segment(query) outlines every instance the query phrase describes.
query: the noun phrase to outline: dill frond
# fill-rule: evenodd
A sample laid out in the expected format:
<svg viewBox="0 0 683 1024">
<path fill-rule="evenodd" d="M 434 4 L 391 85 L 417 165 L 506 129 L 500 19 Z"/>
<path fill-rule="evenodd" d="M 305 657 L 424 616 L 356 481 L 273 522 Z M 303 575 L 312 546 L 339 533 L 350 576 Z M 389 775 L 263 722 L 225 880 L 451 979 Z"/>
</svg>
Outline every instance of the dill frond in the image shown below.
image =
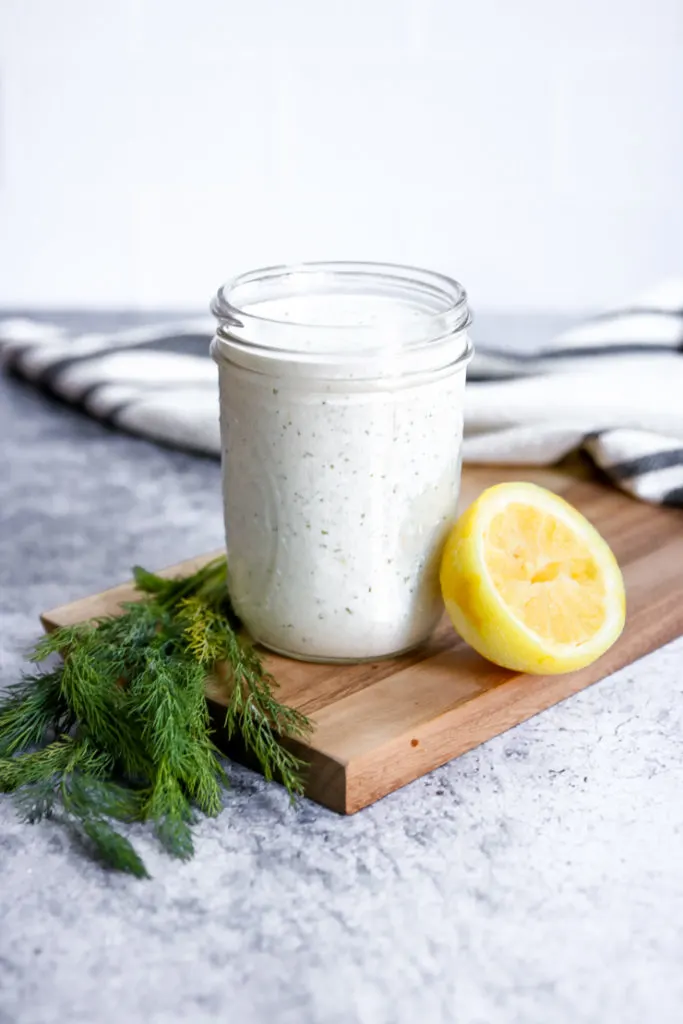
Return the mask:
<svg viewBox="0 0 683 1024">
<path fill-rule="evenodd" d="M 32 824 L 53 816 L 58 795 L 56 782 L 54 776 L 37 782 L 27 783 L 13 793 L 14 805 L 20 820 L 24 822 Z"/>
<path fill-rule="evenodd" d="M 81 820 L 80 825 L 83 833 L 91 842 L 95 856 L 104 864 L 112 869 L 128 873 L 140 878 L 150 878 L 149 874 L 143 862 L 128 839 L 123 836 L 114 829 L 106 819 L 89 817 Z"/>
<path fill-rule="evenodd" d="M 39 663 L 56 654 L 64 659 L 58 667 L 42 674 L 27 675 L 0 700 L 0 791 L 12 792 L 21 820 L 32 823 L 48 817 L 60 822 L 106 866 L 146 878 L 146 869 L 130 842 L 112 822 L 150 821 L 161 845 L 170 855 L 186 860 L 194 854 L 192 827 L 198 813 L 214 816 L 221 811 L 227 780 L 214 739 L 205 694 L 205 679 L 219 661 L 228 663 L 233 682 L 226 720 L 228 735 L 240 734 L 245 747 L 256 757 L 267 779 L 279 778 L 292 795 L 302 791 L 302 762 L 283 745 L 283 739 L 305 737 L 311 726 L 300 713 L 279 703 L 274 696 L 275 685 L 227 601 L 225 558 L 214 560 L 186 579 L 168 580 L 136 567 L 135 581 L 144 598 L 125 605 L 121 615 L 57 630 L 38 641 L 30 657 Z"/>
<path fill-rule="evenodd" d="M 194 847 L 191 828 L 194 817 L 190 802 L 179 781 L 166 764 L 162 764 L 159 768 L 154 787 L 147 805 L 147 816 L 154 822 L 156 835 L 164 848 L 170 855 L 182 860 L 190 860 L 194 853 Z"/>
<path fill-rule="evenodd" d="M 51 732 L 67 733 L 73 723 L 73 718 L 61 693 L 61 671 L 57 671 L 41 674 L 27 675 L 19 682 L 9 687 L 0 709 L 0 756 L 9 756 L 17 751 L 25 750 L 43 743 Z"/>
<path fill-rule="evenodd" d="M 233 629 L 218 607 L 208 605 L 199 595 L 180 601 L 178 617 L 185 624 L 184 637 L 187 648 L 198 662 L 208 670 L 218 662 L 227 662 L 232 674 L 232 689 L 224 723 L 229 737 L 239 734 L 246 748 L 254 755 L 267 779 L 278 778 L 292 796 L 302 793 L 304 763 L 282 745 L 282 738 L 302 739 L 310 734 L 310 723 L 301 713 L 278 702 L 274 696 L 275 680 L 264 668 L 260 656 L 248 639 Z"/>
</svg>

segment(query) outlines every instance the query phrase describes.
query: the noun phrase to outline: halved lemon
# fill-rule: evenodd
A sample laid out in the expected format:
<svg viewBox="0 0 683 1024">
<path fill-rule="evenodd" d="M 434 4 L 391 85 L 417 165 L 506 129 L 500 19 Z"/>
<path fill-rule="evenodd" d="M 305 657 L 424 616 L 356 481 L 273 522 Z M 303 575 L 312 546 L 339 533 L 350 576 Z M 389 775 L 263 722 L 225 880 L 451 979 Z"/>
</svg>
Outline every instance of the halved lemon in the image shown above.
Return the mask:
<svg viewBox="0 0 683 1024">
<path fill-rule="evenodd" d="M 446 543 L 441 565 L 441 585 L 448 614 L 462 638 L 491 662 L 517 671 L 538 674 L 558 674 L 585 667 L 603 654 L 621 634 L 625 620 L 625 596 L 623 580 L 617 561 L 606 542 L 582 514 L 557 495 L 531 483 L 504 483 L 487 489 L 458 520 Z"/>
</svg>

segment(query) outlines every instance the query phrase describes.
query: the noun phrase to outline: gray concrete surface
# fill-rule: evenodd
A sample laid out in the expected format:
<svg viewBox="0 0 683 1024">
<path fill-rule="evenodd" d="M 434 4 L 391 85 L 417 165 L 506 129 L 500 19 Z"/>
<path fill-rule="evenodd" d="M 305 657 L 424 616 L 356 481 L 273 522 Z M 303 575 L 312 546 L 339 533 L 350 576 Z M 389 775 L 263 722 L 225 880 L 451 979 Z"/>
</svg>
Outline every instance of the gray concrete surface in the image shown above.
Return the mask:
<svg viewBox="0 0 683 1024">
<path fill-rule="evenodd" d="M 196 859 L 181 865 L 162 856 L 142 828 L 132 832 L 155 877 L 146 883 L 108 873 L 83 857 L 59 828 L 49 822 L 33 827 L 17 822 L 10 799 L 0 796 L 0 1024 L 165 1024 L 234 1021 L 252 1024 L 679 1024 L 683 998 L 683 640 L 678 641 L 349 819 L 304 802 L 292 810 L 281 790 L 236 767 L 223 815 L 198 827 Z M 125 579 L 133 562 L 158 567 L 221 544 L 222 530 L 218 464 L 111 432 L 13 380 L 0 379 L 0 688 L 17 678 L 43 609 Z M 551 320 L 481 317 L 478 336 L 524 343 L 548 335 Z"/>
</svg>

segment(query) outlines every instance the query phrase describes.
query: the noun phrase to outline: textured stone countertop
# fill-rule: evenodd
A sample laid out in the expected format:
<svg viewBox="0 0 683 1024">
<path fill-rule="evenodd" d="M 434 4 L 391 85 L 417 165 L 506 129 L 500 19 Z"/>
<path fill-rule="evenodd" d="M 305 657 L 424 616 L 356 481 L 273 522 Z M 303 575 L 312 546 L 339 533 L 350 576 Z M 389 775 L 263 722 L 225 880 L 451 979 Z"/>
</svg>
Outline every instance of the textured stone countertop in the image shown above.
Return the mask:
<svg viewBox="0 0 683 1024">
<path fill-rule="evenodd" d="M 346 819 L 306 801 L 293 810 L 281 789 L 237 768 L 224 814 L 197 827 L 197 857 L 187 865 L 171 862 L 140 829 L 134 836 L 154 876 L 148 883 L 108 873 L 82 856 L 57 826 L 18 824 L 9 798 L 0 797 L 0 1024 L 165 1024 L 228 1021 L 309 1024 L 680 1024 L 683 1002 L 683 641 L 678 641 L 354 816 Z M 38 633 L 38 612 L 125 579 L 133 562 L 159 567 L 222 543 L 218 464 L 114 433 L 15 381 L 0 379 L 0 688 L 18 677 L 24 651 Z M 478 335 L 524 339 L 548 333 L 546 321 L 481 317 Z"/>
</svg>

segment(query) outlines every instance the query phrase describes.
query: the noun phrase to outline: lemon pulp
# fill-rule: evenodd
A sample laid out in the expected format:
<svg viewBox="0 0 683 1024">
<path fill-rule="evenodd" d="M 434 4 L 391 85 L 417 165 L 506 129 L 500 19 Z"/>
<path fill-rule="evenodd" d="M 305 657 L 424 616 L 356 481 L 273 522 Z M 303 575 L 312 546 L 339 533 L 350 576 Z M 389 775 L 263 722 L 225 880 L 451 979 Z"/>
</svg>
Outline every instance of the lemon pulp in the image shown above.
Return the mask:
<svg viewBox="0 0 683 1024">
<path fill-rule="evenodd" d="M 605 621 L 605 585 L 595 559 L 585 548 L 574 533 L 554 517 L 535 508 L 516 503 L 494 516 L 489 527 L 484 557 L 491 578 L 502 599 L 519 620 L 537 635 L 561 643 L 581 643 L 596 633 Z"/>
</svg>

